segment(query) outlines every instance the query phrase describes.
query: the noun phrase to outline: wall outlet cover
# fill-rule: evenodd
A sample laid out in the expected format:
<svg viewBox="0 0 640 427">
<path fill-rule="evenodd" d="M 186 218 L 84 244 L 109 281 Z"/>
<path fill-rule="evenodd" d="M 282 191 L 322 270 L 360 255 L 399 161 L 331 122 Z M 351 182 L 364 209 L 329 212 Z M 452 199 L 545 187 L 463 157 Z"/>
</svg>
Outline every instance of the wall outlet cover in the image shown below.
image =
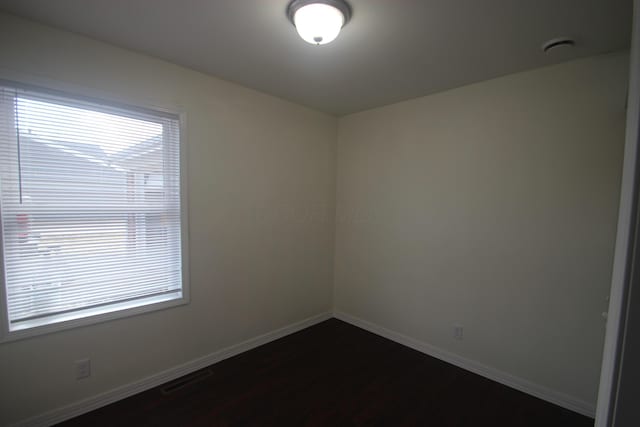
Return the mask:
<svg viewBox="0 0 640 427">
<path fill-rule="evenodd" d="M 82 359 L 75 361 L 75 367 L 76 379 L 78 380 L 90 377 L 91 373 L 91 359 Z"/>
<path fill-rule="evenodd" d="M 453 334 L 455 339 L 460 340 L 464 339 L 463 338 L 463 329 L 464 329 L 462 325 L 454 325 L 454 329 Z"/>
</svg>

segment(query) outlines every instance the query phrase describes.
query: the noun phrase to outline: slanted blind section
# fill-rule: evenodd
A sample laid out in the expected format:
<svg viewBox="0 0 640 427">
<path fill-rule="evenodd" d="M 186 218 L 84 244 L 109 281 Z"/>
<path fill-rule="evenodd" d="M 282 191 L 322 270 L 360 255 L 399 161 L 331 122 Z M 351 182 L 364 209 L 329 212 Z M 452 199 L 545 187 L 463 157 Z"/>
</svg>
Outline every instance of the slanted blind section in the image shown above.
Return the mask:
<svg viewBox="0 0 640 427">
<path fill-rule="evenodd" d="M 181 260 L 179 119 L 173 115 L 143 110 L 118 108 L 19 88 L 0 86 L 0 191 L 5 285 L 10 331 L 182 297 Z"/>
</svg>

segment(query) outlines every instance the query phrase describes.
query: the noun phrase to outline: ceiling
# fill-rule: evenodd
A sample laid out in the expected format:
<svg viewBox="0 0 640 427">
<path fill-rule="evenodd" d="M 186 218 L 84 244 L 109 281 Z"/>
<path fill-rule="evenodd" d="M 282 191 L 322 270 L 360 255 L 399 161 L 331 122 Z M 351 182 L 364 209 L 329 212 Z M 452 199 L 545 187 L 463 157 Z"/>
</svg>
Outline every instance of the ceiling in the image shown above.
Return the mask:
<svg viewBox="0 0 640 427">
<path fill-rule="evenodd" d="M 515 72 L 624 48 L 629 45 L 633 0 L 349 0 L 353 10 L 352 19 L 333 43 L 315 47 L 300 39 L 285 15 L 287 0 L 0 0 L 1 10 L 151 55 L 304 105 L 333 114 L 342 115 L 384 105 Z M 576 48 L 560 48 L 545 55 L 540 48 L 544 41 L 559 36 L 570 36 L 576 40 Z"/>
</svg>

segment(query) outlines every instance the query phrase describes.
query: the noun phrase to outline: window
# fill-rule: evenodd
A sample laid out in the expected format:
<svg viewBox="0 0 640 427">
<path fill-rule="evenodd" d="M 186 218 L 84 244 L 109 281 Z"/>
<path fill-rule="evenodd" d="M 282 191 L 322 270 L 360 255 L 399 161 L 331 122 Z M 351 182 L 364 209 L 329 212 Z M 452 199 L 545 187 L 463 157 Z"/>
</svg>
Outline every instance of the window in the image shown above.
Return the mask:
<svg viewBox="0 0 640 427">
<path fill-rule="evenodd" d="M 183 271 L 185 247 L 185 217 L 181 208 L 180 137 L 180 121 L 178 115 L 131 107 L 122 107 L 63 95 L 20 85 L 0 82 L 0 211 L 2 246 L 2 289 L 4 339 L 44 332 L 184 303 L 187 299 L 186 279 Z"/>
</svg>

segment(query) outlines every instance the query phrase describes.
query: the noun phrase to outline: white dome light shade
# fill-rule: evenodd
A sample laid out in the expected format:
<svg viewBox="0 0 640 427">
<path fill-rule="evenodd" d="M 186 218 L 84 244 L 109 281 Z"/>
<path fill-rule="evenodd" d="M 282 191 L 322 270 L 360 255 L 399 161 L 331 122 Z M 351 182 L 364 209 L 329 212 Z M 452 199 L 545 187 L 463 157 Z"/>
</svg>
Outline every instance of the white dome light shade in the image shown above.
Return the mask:
<svg viewBox="0 0 640 427">
<path fill-rule="evenodd" d="M 344 15 L 336 8 L 326 4 L 318 3 L 303 6 L 294 13 L 294 23 L 299 34 L 308 43 L 321 45 L 333 41 L 338 35 L 344 23 Z"/>
<path fill-rule="evenodd" d="M 295 0 L 289 5 L 288 12 L 289 17 L 295 26 L 301 38 L 311 44 L 320 45 L 326 44 L 334 40 L 338 35 L 341 29 L 350 18 L 350 7 L 342 0 Z"/>
</svg>

